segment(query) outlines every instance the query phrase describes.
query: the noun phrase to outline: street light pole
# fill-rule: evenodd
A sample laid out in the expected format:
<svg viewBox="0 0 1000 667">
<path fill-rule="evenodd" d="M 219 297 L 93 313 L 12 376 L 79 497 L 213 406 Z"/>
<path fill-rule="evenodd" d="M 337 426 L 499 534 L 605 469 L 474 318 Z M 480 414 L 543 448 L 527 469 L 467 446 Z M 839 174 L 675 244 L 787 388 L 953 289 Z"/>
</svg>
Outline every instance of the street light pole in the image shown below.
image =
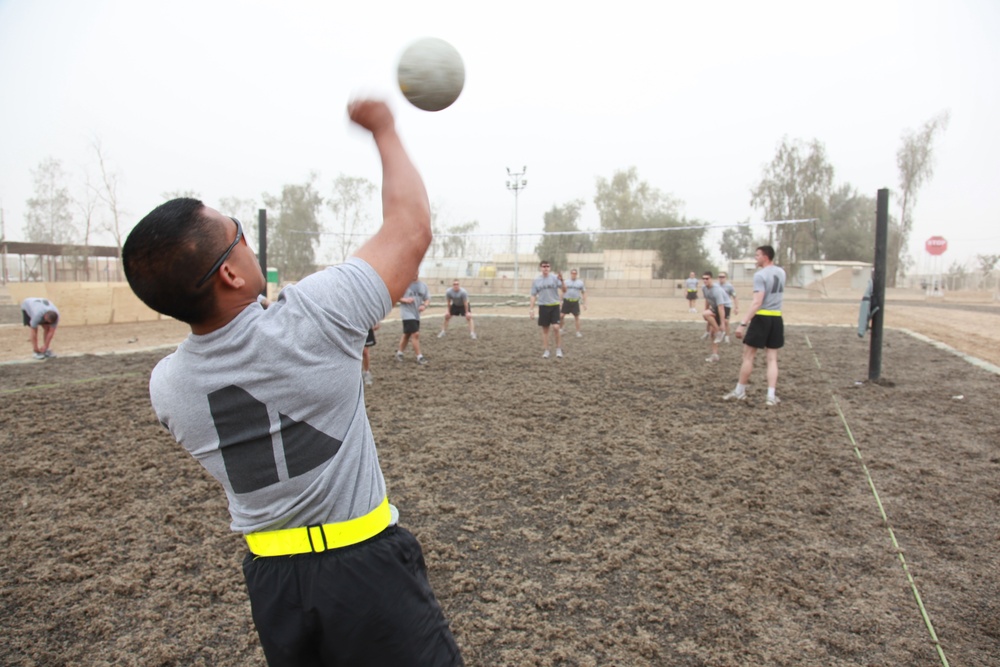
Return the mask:
<svg viewBox="0 0 1000 667">
<path fill-rule="evenodd" d="M 518 289 L 518 274 L 519 270 L 518 255 L 518 200 L 519 192 L 526 187 L 527 182 L 523 177 L 526 171 L 526 166 L 523 166 L 521 172 L 511 172 L 510 168 L 507 168 L 508 179 L 505 186 L 514 193 L 515 200 L 513 246 L 514 258 L 514 292 L 517 293 Z"/>
</svg>

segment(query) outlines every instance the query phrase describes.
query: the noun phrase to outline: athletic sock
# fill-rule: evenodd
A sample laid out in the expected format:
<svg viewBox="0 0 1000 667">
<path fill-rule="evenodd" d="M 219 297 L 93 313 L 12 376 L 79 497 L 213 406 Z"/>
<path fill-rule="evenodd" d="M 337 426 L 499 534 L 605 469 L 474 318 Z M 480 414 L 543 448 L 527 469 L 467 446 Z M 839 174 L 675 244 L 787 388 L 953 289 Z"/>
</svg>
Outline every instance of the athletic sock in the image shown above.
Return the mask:
<svg viewBox="0 0 1000 667">
<path fill-rule="evenodd" d="M 741 395 L 745 394 L 746 389 L 746 385 L 738 383 L 735 388 L 735 392 L 737 395 Z"/>
<path fill-rule="evenodd" d="M 776 397 L 776 391 L 775 387 L 769 387 L 767 393 L 767 397 L 772 399 Z"/>
</svg>

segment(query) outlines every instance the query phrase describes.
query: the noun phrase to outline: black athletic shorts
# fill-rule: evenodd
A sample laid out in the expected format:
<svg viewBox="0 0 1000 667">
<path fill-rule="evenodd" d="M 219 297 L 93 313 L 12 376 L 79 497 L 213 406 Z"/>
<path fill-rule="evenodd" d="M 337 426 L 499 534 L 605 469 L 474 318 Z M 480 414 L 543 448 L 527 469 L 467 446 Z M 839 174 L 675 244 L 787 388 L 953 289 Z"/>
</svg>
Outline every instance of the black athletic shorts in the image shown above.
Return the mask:
<svg viewBox="0 0 1000 667">
<path fill-rule="evenodd" d="M 559 303 L 554 305 L 543 305 L 539 306 L 538 317 L 538 325 L 544 327 L 555 325 L 559 325 L 561 320 Z"/>
<path fill-rule="evenodd" d="M 725 318 L 727 321 L 730 320 L 731 316 L 731 310 L 732 310 L 731 306 L 724 306 L 725 312 Z"/>
<path fill-rule="evenodd" d="M 717 324 L 721 325 L 722 321 L 720 317 L 719 311 L 717 307 L 710 307 L 709 309 L 712 313 L 717 323 Z"/>
<path fill-rule="evenodd" d="M 456 316 L 465 317 L 465 305 L 458 305 L 452 304 L 450 307 L 450 312 L 451 316 Z M 470 315 L 472 309 L 470 303 L 469 308 Z"/>
<path fill-rule="evenodd" d="M 697 291 L 692 291 L 688 290 L 686 296 L 687 300 L 691 301 L 695 301 L 698 298 Z"/>
<path fill-rule="evenodd" d="M 782 348 L 784 344 L 784 335 L 783 320 L 781 316 L 767 316 L 755 315 L 752 319 L 744 334 L 744 344 L 758 349 L 762 348 L 777 349 Z"/>
<path fill-rule="evenodd" d="M 420 320 L 414 319 L 408 319 L 406 320 L 402 320 L 403 330 L 403 334 L 411 334 L 418 333 L 420 328 Z"/>
<path fill-rule="evenodd" d="M 562 302 L 561 311 L 562 314 L 570 314 L 576 316 L 580 315 L 580 300 L 565 300 Z"/>
<path fill-rule="evenodd" d="M 365 343 L 365 347 L 371 347 L 376 345 L 376 340 L 373 328 L 368 330 L 367 338 Z"/>
<path fill-rule="evenodd" d="M 320 553 L 258 558 L 248 553 L 242 564 L 251 603 L 252 614 L 269 667 L 297 667 L 319 665 L 409 666 L 414 667 L 463 665 L 461 654 L 429 583 L 421 547 L 410 531 L 396 525 L 361 543 Z"/>
</svg>

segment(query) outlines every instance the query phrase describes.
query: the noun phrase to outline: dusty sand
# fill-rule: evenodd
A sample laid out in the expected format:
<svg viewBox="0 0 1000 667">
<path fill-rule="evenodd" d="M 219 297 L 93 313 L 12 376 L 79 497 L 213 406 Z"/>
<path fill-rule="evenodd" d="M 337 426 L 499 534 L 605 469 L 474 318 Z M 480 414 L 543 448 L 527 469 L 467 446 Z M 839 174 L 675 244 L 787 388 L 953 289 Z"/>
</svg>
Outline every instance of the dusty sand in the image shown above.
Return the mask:
<svg viewBox="0 0 1000 667">
<path fill-rule="evenodd" d="M 365 397 L 391 497 L 424 546 L 431 579 L 469 665 L 688 665 L 932 665 L 941 663 L 900 560 L 904 558 L 948 659 L 955 665 L 1000 665 L 1000 492 L 1000 428 L 992 417 L 1000 400 L 1000 377 L 893 329 L 886 333 L 884 384 L 865 383 L 868 344 L 848 328 L 817 325 L 854 323 L 853 304 L 789 303 L 778 409 L 765 409 L 759 368 L 746 403 L 720 402 L 736 376 L 740 345 L 722 345 L 722 362 L 707 365 L 699 327 L 679 302 L 593 299 L 582 337 L 565 340 L 566 359 L 542 361 L 537 328 L 526 317 L 478 317 L 480 340 L 470 341 L 458 326 L 444 339 L 424 335 L 428 367 L 390 360 L 400 323 L 385 323 L 372 357 L 376 380 Z M 0 476 L 7 503 L 0 539 L 5 554 L 0 581 L 0 612 L 5 619 L 0 664 L 16 666 L 141 665 L 263 665 L 239 566 L 245 545 L 231 532 L 222 489 L 156 424 L 146 395 L 149 370 L 166 351 L 95 355 L 175 343 L 187 333 L 177 322 L 147 325 L 64 329 L 56 338 L 60 359 L 0 367 L 0 442 L 5 460 Z M 888 322 L 934 336 L 980 357 L 997 348 L 998 314 L 899 306 Z M 0 331 L 4 354 L 23 358 L 24 330 Z M 886 514 L 884 521 L 869 483 L 869 473 Z M 439 320 L 427 318 L 424 332 L 436 332 Z"/>
</svg>

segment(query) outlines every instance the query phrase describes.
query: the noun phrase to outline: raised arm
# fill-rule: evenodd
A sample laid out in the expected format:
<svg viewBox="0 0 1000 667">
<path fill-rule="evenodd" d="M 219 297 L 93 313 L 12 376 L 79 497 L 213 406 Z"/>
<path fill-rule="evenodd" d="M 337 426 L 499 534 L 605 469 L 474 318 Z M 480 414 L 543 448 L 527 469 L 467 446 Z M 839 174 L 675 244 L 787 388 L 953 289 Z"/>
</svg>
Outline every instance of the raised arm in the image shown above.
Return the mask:
<svg viewBox="0 0 1000 667">
<path fill-rule="evenodd" d="M 431 242 L 430 207 L 423 180 L 407 154 L 395 129 L 392 113 L 384 102 L 369 100 L 358 100 L 351 103 L 348 109 L 351 120 L 371 132 L 381 158 L 383 175 L 382 186 L 383 224 L 376 234 L 361 246 L 354 255 L 369 263 L 384 280 L 393 303 L 400 299 L 418 271 L 419 265 Z"/>
</svg>

